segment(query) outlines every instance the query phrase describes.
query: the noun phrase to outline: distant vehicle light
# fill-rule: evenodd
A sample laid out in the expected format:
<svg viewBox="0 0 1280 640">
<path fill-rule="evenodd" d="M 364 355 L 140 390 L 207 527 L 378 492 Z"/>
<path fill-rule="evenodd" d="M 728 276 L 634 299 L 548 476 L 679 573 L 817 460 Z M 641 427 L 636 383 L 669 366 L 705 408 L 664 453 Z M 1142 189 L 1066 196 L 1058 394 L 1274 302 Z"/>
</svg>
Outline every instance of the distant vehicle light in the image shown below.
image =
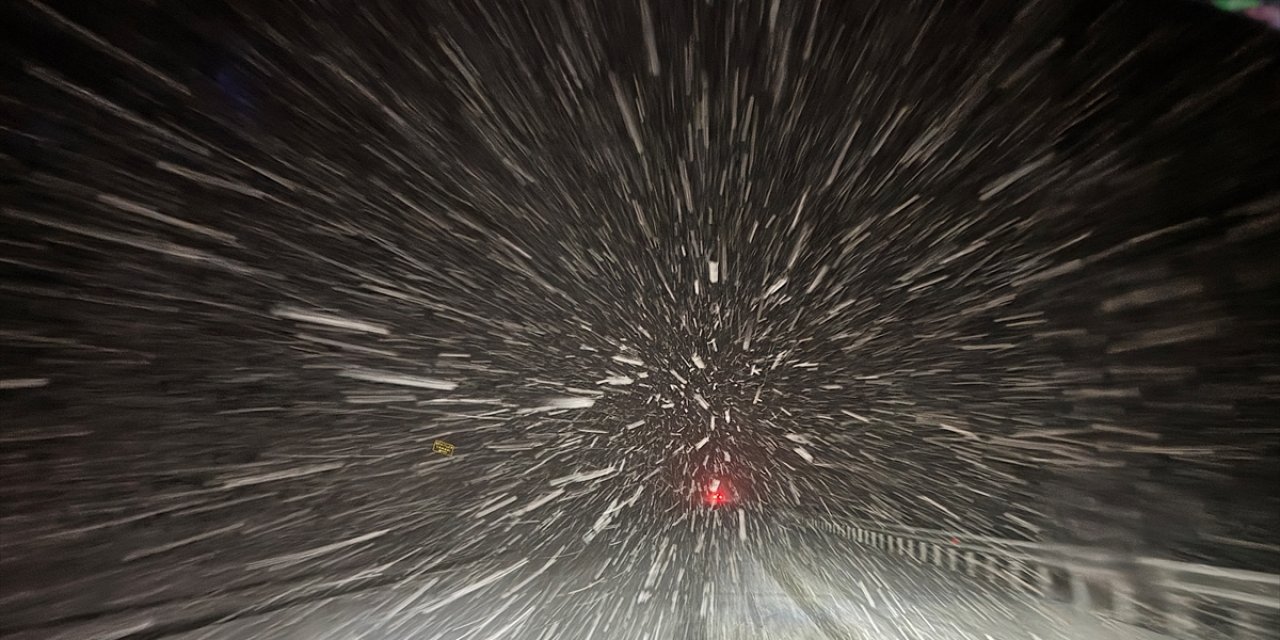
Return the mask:
<svg viewBox="0 0 1280 640">
<path fill-rule="evenodd" d="M 717 478 L 711 481 L 705 494 L 705 501 L 708 506 L 715 507 L 725 504 L 729 501 L 727 493 L 723 489 L 721 480 Z"/>
</svg>

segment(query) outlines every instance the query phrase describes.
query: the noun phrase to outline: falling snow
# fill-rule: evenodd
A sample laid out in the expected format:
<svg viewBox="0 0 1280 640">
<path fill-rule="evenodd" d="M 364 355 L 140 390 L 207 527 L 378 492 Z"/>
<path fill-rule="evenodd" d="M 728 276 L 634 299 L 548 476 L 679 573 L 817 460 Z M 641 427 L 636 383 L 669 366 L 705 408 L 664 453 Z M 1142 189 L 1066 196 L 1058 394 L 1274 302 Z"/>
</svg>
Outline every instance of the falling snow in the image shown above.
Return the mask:
<svg viewBox="0 0 1280 640">
<path fill-rule="evenodd" d="M 1270 638 L 1280 626 L 1279 530 L 1280 248 L 1280 31 L 1201 3 L 984 2 L 591 0 L 522 4 L 458 0 L 278 3 L 88 3 L 22 0 L 0 8 L 4 53 L 0 218 L 0 635 L 6 638 L 225 639 L 945 639 Z M 1055 570 L 1114 598 L 1053 596 Z"/>
</svg>

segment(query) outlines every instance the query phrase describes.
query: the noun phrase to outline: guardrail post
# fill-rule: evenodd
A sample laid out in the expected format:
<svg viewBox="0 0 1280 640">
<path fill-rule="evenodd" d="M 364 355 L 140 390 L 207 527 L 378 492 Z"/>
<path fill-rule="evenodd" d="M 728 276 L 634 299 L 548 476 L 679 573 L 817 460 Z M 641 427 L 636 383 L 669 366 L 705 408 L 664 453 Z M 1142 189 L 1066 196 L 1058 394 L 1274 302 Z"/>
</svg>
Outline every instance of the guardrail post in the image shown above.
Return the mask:
<svg viewBox="0 0 1280 640">
<path fill-rule="evenodd" d="M 1020 586 L 1021 576 L 1023 569 L 1023 560 L 1011 558 L 1006 560 L 1002 574 L 998 577 L 1010 590 L 1021 591 Z"/>
<path fill-rule="evenodd" d="M 1089 595 L 1089 605 L 1092 610 L 1103 613 L 1113 613 L 1115 608 L 1115 589 L 1113 585 L 1116 581 L 1116 576 L 1108 575 L 1092 575 L 1085 578 L 1086 589 Z"/>
<path fill-rule="evenodd" d="M 1008 570 L 1009 562 L 1002 558 L 993 556 L 989 564 L 990 570 L 990 576 L 993 583 L 1008 583 Z"/>
<path fill-rule="evenodd" d="M 1047 589 L 1047 595 L 1053 599 L 1070 603 L 1074 603 L 1075 594 L 1073 590 L 1071 574 L 1064 568 L 1059 566 L 1050 566 L 1046 567 L 1047 575 L 1046 585 Z"/>
<path fill-rule="evenodd" d="M 988 555 L 984 556 L 980 556 L 978 571 L 980 576 L 987 580 L 991 580 L 995 573 L 997 564 L 997 558 L 993 555 Z"/>
<path fill-rule="evenodd" d="M 1024 561 L 1019 574 L 1018 582 L 1023 592 L 1042 597 L 1045 593 L 1042 567 L 1033 565 L 1031 561 Z"/>
<path fill-rule="evenodd" d="M 1074 572 L 1068 572 L 1069 582 L 1070 598 L 1073 605 L 1078 608 L 1087 610 L 1091 610 L 1093 606 L 1087 584 L 1082 576 Z"/>
<path fill-rule="evenodd" d="M 1005 572 L 1001 577 L 1006 585 L 1012 590 L 1020 592 L 1024 589 L 1021 588 L 1021 577 L 1025 570 L 1025 565 L 1022 560 L 1015 559 L 1011 559 L 1006 563 Z"/>
<path fill-rule="evenodd" d="M 1020 582 L 1023 586 L 1023 591 L 1029 593 L 1042 597 L 1045 592 L 1043 580 L 1043 573 L 1040 567 L 1033 564 L 1033 561 L 1028 560 L 1025 564 L 1021 576 Z"/>
</svg>

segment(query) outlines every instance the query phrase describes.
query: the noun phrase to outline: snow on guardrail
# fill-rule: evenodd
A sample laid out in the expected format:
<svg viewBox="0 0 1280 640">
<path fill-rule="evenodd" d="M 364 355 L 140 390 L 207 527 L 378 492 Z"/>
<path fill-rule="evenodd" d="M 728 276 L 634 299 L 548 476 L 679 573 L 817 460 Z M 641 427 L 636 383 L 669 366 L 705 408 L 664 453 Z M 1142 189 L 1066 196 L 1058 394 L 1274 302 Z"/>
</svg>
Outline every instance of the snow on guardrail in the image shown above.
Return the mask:
<svg viewBox="0 0 1280 640">
<path fill-rule="evenodd" d="M 1280 575 L 1147 557 L 1125 557 L 1094 549 L 905 527 L 884 527 L 851 520 L 819 520 L 816 528 L 866 546 L 922 563 L 965 574 L 1005 588 L 1068 603 L 1114 619 L 1183 637 L 1249 640 L 1280 637 Z"/>
</svg>

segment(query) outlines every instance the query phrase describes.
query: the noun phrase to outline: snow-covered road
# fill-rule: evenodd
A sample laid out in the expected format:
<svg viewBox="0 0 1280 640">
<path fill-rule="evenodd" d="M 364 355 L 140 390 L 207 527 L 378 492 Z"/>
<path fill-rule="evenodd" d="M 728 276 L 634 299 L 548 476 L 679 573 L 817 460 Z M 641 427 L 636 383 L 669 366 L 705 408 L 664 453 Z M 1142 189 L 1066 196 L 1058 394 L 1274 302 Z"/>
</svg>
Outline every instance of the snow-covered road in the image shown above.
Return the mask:
<svg viewBox="0 0 1280 640">
<path fill-rule="evenodd" d="M 594 544 L 545 555 L 530 555 L 517 548 L 396 576 L 358 575 L 289 592 L 278 588 L 227 594 L 205 609 L 182 604 L 159 605 L 17 634 L 12 638 L 227 640 L 257 637 L 304 640 L 363 638 L 374 640 L 550 640 L 554 639 L 805 640 L 1127 640 L 1165 637 L 1057 603 L 993 588 L 954 572 L 915 564 L 780 521 L 762 524 L 743 541 L 730 517 L 697 532 L 673 532 L 658 545 L 623 545 L 624 534 L 614 528 Z"/>
</svg>

